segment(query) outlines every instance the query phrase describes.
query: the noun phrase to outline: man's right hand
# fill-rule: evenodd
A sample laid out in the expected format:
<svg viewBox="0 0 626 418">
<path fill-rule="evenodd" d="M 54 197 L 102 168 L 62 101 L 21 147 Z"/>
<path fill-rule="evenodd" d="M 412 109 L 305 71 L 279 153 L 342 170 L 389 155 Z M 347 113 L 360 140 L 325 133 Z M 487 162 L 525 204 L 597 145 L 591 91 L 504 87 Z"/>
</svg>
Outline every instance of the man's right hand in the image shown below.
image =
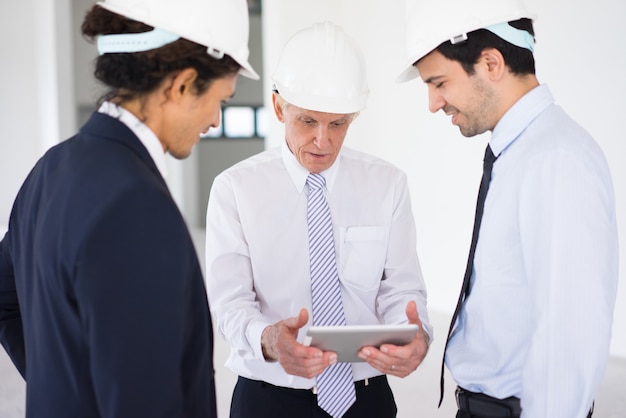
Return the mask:
<svg viewBox="0 0 626 418">
<path fill-rule="evenodd" d="M 265 328 L 262 334 L 261 342 L 264 356 L 266 360 L 274 361 L 278 361 L 286 372 L 289 374 L 308 378 L 312 378 L 320 374 L 330 365 L 336 363 L 337 359 L 336 353 L 332 352 L 325 352 L 317 348 L 302 345 L 296 341 L 299 329 L 306 325 L 309 315 L 307 310 L 303 308 L 296 317 L 292 317 L 278 322 Z"/>
</svg>

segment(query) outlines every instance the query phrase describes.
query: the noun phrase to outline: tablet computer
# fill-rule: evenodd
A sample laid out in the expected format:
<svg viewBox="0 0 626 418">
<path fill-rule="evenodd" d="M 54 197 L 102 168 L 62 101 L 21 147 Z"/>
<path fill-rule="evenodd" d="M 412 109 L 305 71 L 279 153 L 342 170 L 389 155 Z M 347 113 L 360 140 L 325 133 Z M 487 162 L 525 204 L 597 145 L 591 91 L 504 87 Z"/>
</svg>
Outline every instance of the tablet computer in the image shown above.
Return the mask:
<svg viewBox="0 0 626 418">
<path fill-rule="evenodd" d="M 360 359 L 357 354 L 360 349 L 365 346 L 372 346 L 377 348 L 386 343 L 396 345 L 405 345 L 414 339 L 419 327 L 415 324 L 403 324 L 399 325 L 357 325 L 335 326 L 313 326 L 308 329 L 303 344 L 319 348 L 325 351 L 333 351 L 337 353 L 338 357 L 338 362 L 362 362 L 365 360 Z"/>
</svg>

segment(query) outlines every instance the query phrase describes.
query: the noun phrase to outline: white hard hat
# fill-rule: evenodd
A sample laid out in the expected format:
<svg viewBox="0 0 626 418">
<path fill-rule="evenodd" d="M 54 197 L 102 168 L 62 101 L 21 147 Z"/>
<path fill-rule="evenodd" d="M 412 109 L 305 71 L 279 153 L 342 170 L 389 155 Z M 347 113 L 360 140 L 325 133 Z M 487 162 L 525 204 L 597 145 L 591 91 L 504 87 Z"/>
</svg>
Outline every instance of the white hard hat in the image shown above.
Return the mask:
<svg viewBox="0 0 626 418">
<path fill-rule="evenodd" d="M 118 14 L 157 28 L 159 36 L 170 33 L 208 47 L 207 51 L 212 57 L 220 58 L 225 54 L 229 55 L 242 67 L 240 71 L 241 75 L 254 79 L 260 79 L 248 61 L 249 51 L 248 47 L 249 21 L 247 2 L 242 0 L 104 0 L 97 3 L 101 7 Z"/>
<path fill-rule="evenodd" d="M 483 28 L 522 18 L 534 19 L 534 14 L 529 12 L 520 0 L 478 0 L 474 1 L 462 0 L 451 0 L 444 2 L 429 0 L 406 0 L 407 62 L 404 70 L 397 79 L 398 82 L 404 82 L 419 77 L 419 73 L 413 64 L 447 40 L 451 40 L 475 30 Z M 500 33 L 492 31 L 506 40 L 515 43 Z"/>
<path fill-rule="evenodd" d="M 367 86 L 365 62 L 361 51 L 355 41 L 351 38 L 338 26 L 330 22 L 317 23 L 298 32 L 289 39 L 282 51 L 277 68 L 272 78 L 279 93 L 287 102 L 304 109 L 330 113 L 346 114 L 358 112 L 365 107 L 369 91 Z"/>
</svg>

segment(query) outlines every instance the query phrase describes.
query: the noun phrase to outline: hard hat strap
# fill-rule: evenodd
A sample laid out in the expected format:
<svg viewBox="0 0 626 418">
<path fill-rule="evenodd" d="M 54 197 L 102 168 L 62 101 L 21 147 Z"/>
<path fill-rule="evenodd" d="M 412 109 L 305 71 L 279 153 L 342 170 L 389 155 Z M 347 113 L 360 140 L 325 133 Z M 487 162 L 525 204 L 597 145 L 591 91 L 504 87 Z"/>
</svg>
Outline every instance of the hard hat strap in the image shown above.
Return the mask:
<svg viewBox="0 0 626 418">
<path fill-rule="evenodd" d="M 528 31 L 515 28 L 506 22 L 503 22 L 498 24 L 492 25 L 485 28 L 499 37 L 508 42 L 519 47 L 527 49 L 534 53 L 534 38 Z"/>
<path fill-rule="evenodd" d="M 529 32 L 515 28 L 510 25 L 506 22 L 495 24 L 483 28 L 493 33 L 502 39 L 516 46 L 527 49 L 534 53 L 534 38 Z M 450 38 L 450 43 L 453 45 L 465 42 L 468 38 L 467 33 L 463 33 Z"/>
<path fill-rule="evenodd" d="M 108 53 L 129 53 L 146 51 L 158 48 L 178 40 L 180 36 L 158 28 L 152 30 L 147 32 L 123 34 L 118 34 L 100 35 L 97 40 L 97 47 L 100 55 Z"/>
</svg>

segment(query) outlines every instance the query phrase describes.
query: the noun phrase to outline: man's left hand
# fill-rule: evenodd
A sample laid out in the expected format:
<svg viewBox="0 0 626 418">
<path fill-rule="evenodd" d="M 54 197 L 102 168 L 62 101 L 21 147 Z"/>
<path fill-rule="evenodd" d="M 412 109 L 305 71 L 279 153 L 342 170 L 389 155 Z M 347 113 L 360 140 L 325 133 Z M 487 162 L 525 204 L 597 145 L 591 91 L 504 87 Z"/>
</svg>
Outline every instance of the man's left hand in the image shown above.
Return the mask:
<svg viewBox="0 0 626 418">
<path fill-rule="evenodd" d="M 398 346 L 390 344 L 383 344 L 379 349 L 370 346 L 364 347 L 359 351 L 359 357 L 378 370 L 383 373 L 400 377 L 405 377 L 417 369 L 427 354 L 429 346 L 429 336 L 424 330 L 419 316 L 415 302 L 412 301 L 407 304 L 406 313 L 409 323 L 418 325 L 419 329 L 415 337 L 409 344 L 402 346 Z"/>
</svg>

